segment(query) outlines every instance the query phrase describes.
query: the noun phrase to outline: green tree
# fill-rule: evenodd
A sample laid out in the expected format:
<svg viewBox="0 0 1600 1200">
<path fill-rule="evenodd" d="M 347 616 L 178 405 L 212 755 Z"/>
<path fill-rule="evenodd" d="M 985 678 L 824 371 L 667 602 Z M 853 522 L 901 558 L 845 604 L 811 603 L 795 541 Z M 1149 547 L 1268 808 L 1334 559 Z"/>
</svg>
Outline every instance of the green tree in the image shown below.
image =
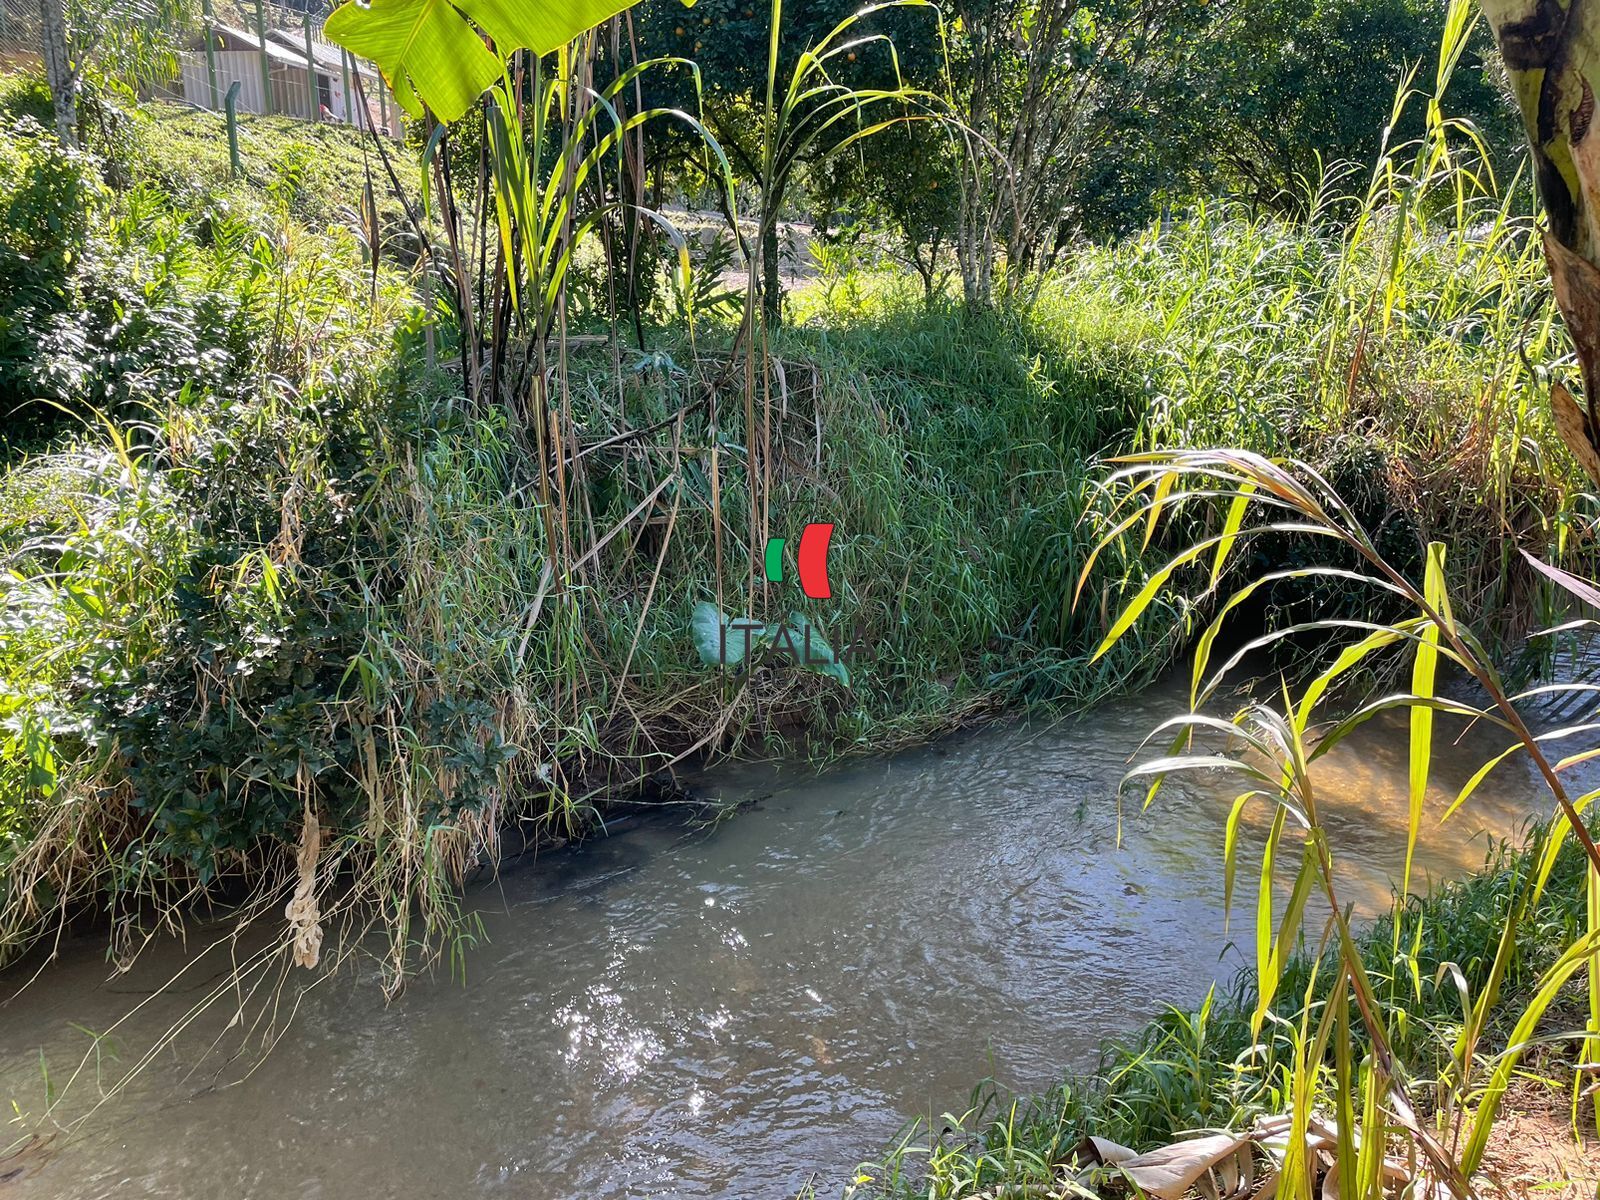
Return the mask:
<svg viewBox="0 0 1600 1200">
<path fill-rule="evenodd" d="M 1198 187 L 1215 180 L 1219 188 L 1272 208 L 1296 204 L 1304 180 L 1315 178 L 1320 163 L 1372 161 L 1390 119 L 1396 83 L 1436 54 L 1440 38 L 1440 7 L 1431 0 L 1254 0 L 1236 6 L 1227 19 L 1226 36 L 1211 39 L 1181 84 L 1193 103 L 1187 110 L 1168 105 L 1178 119 L 1187 118 L 1178 141 Z M 1468 38 L 1451 82 L 1450 113 L 1478 123 L 1491 144 L 1506 146 L 1513 127 L 1511 112 L 1496 84 L 1492 44 L 1485 32 Z M 1389 134 L 1391 143 L 1419 135 L 1424 117 L 1422 106 L 1412 105 L 1402 126 Z"/>
<path fill-rule="evenodd" d="M 77 145 L 79 92 L 87 78 L 134 88 L 173 76 L 176 72 L 175 48 L 192 19 L 193 6 L 190 0 L 38 0 L 40 50 L 51 95 L 56 132 L 65 145 Z"/>
<path fill-rule="evenodd" d="M 836 44 L 845 48 L 826 65 L 826 76 L 851 88 L 889 92 L 908 84 L 925 89 L 938 88 L 944 68 L 939 22 L 928 7 L 900 4 L 864 8 L 854 0 L 823 0 L 787 8 L 760 0 L 700 0 L 689 10 L 678 0 L 645 0 L 634 12 L 641 55 L 681 55 L 699 62 L 704 78 L 703 109 L 707 123 L 740 173 L 761 191 L 763 211 L 774 215 L 784 206 L 795 179 L 823 163 L 846 141 L 863 162 L 883 162 L 884 145 L 877 136 L 850 142 L 865 126 L 911 114 L 914 105 L 874 104 L 869 118 L 864 108 L 855 120 L 841 120 L 816 136 L 792 140 L 794 152 L 769 160 L 764 145 L 769 85 L 774 85 L 777 103 L 797 70 L 805 69 L 809 89 L 822 75 L 802 65 L 807 52 L 823 43 L 844 22 L 855 20 Z M 780 257 L 776 221 L 761 221 L 762 304 L 768 320 L 777 320 L 781 307 Z M 836 95 L 814 101 L 813 109 L 844 100 Z M 772 59 L 774 21 L 777 25 L 776 58 Z M 804 124 L 805 112 L 794 113 L 796 126 Z M 651 103 L 670 102 L 668 97 L 653 97 Z"/>
</svg>

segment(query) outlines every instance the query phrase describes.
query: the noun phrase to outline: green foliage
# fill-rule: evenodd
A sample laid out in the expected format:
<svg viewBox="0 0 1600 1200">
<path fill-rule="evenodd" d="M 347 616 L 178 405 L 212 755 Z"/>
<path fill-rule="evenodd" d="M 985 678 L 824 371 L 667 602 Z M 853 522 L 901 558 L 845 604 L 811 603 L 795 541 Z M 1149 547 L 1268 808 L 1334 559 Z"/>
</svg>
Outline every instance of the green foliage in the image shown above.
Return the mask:
<svg viewBox="0 0 1600 1200">
<path fill-rule="evenodd" d="M 1575 474 L 1545 413 L 1541 381 L 1527 363 L 1558 358 L 1564 344 L 1552 318 L 1538 245 L 1511 200 L 1470 199 L 1461 210 L 1433 202 L 1411 207 L 1406 218 L 1380 194 L 1363 224 L 1255 216 L 1239 205 L 1211 204 L 1113 247 L 1084 249 L 1067 269 L 1037 283 L 1038 297 L 1025 309 L 996 319 L 996 332 L 976 345 L 1018 345 L 1021 361 L 1042 348 L 1044 377 L 1064 378 L 1048 347 L 1081 364 L 1087 349 L 1127 365 L 1121 395 L 1104 391 L 1105 400 L 1121 404 L 1145 448 L 1233 445 L 1269 454 L 1304 453 L 1338 489 L 1387 555 L 1409 570 L 1420 568 L 1420 547 L 1435 539 L 1452 544 L 1450 574 L 1476 614 L 1497 614 L 1511 627 L 1524 617 L 1532 586 L 1529 571 L 1505 566 L 1503 530 L 1538 528 L 1553 545 L 1582 499 Z M 897 321 L 878 326 L 886 354 L 900 344 L 891 329 L 913 330 L 917 305 L 883 274 L 818 286 L 794 301 L 797 319 L 825 330 L 831 343 L 895 295 Z M 975 376 L 968 337 L 916 342 L 927 358 L 896 354 L 896 376 L 950 379 L 949 410 L 971 424 L 983 420 L 961 398 L 998 394 L 995 382 Z M 1263 590 L 1258 601 L 1287 620 L 1313 614 L 1372 615 L 1372 600 L 1330 581 L 1293 579 Z M 1309 563 L 1304 540 L 1285 537 L 1255 543 L 1250 565 L 1260 571 Z M 1023 443 L 1063 418 L 1050 417 L 1012 433 Z M 961 435 L 936 422 L 929 431 L 959 441 Z"/>
<path fill-rule="evenodd" d="M 940 290 L 949 275 L 949 252 L 960 225 L 961 197 L 960 143 L 952 129 L 932 122 L 919 122 L 892 126 L 861 147 L 858 153 L 838 156 L 819 168 L 813 183 L 820 202 L 831 210 L 847 213 L 855 229 L 864 223 L 889 229 L 908 266 L 915 270 L 929 296 Z"/>
<path fill-rule="evenodd" d="M 86 251 L 91 223 L 106 194 L 94 160 L 65 146 L 32 117 L 21 117 L 0 132 L 0 283 L 0 419 L 6 426 L 5 440 L 11 441 L 28 418 L 19 410 L 38 393 L 30 386 L 40 329 L 69 304 L 69 281 Z"/>
<path fill-rule="evenodd" d="M 537 57 L 549 54 L 628 6 L 631 0 L 550 0 L 537 4 L 504 4 L 486 0 L 381 0 L 373 4 L 345 3 L 329 17 L 324 30 L 329 39 L 379 66 L 406 112 L 419 119 L 426 109 L 446 123 L 458 120 L 501 74 L 503 60 L 518 50 L 531 49 Z M 496 49 L 491 52 L 484 44 L 485 36 Z"/>
<path fill-rule="evenodd" d="M 288 117 L 239 113 L 239 135 L 244 178 L 233 180 L 223 113 L 152 100 L 129 115 L 130 145 L 123 169 L 130 184 L 152 183 L 184 209 L 204 209 L 220 203 L 252 219 L 264 219 L 286 204 L 295 222 L 316 231 L 333 224 L 359 228 L 365 187 L 371 181 L 380 224 L 380 257 L 412 261 L 419 251 L 404 213 L 402 198 L 394 195 L 371 142 L 354 129 L 337 123 L 310 124 Z M 400 172 L 405 202 L 417 204 L 415 172 Z"/>
<path fill-rule="evenodd" d="M 1396 86 L 1416 64 L 1432 60 L 1439 42 L 1439 10 L 1418 0 L 1223 0 L 1199 6 L 1139 0 L 1069 5 L 1053 58 L 1035 67 L 1053 73 L 1048 107 L 1072 113 L 1064 127 L 1011 138 L 1023 104 L 1031 31 L 1046 7 L 1035 0 L 977 0 L 946 7 L 947 35 L 906 13 L 876 12 L 862 32 L 893 37 L 900 74 L 916 85 L 942 92 L 947 69 L 959 113 L 1005 154 L 1029 190 L 1048 180 L 1049 211 L 1041 216 L 1043 235 L 1106 240 L 1139 228 L 1164 211 L 1202 197 L 1232 197 L 1273 212 L 1304 211 L 1310 189 L 1334 163 L 1369 163 L 1382 148 Z M 764 93 L 769 27 L 767 6 L 738 0 L 703 0 L 687 12 L 678 0 L 644 0 L 633 13 L 644 52 L 693 56 L 707 74 L 707 118 L 743 173 L 759 177 L 758 109 Z M 914 128 L 863 143 L 843 163 L 811 163 L 810 187 L 831 206 L 881 215 L 901 232 L 908 255 L 949 239 L 956 227 L 962 153 L 957 142 L 938 129 Z M 1490 36 L 1476 29 L 1452 87 L 1451 110 L 1474 123 L 1500 152 L 1520 143 L 1515 115 L 1496 86 Z M 779 44 L 780 79 L 802 51 L 855 11 L 855 3 L 830 3 L 786 9 Z M 891 62 L 874 47 L 861 47 L 843 75 L 856 86 L 894 87 Z M 1414 111 L 1386 134 L 1391 145 L 1420 133 L 1422 117 Z M 1054 147 L 1045 161 L 1023 161 L 1033 143 Z M 972 111 L 971 93 L 982 77 L 990 77 L 979 111 Z M 1039 262 L 1049 262 L 1062 247 L 1042 245 Z M 991 216 L 1005 222 L 1012 217 L 1003 205 Z M 993 30 L 1023 31 L 1017 38 L 992 35 Z M 1501 152 L 1497 166 L 1515 162 Z"/>
<path fill-rule="evenodd" d="M 5 234 L 3 245 L 8 286 L 15 288 L 18 274 L 57 279 L 64 276 L 84 247 L 91 219 L 105 196 L 94 161 L 88 155 L 51 143 L 52 135 L 30 117 L 22 117 L 7 128 L 0 142 L 0 216 Z"/>
<path fill-rule="evenodd" d="M 406 336 L 395 324 L 407 301 L 393 279 L 373 277 L 351 235 L 290 229 L 284 209 L 247 218 L 220 204 L 190 211 L 147 183 L 82 209 L 84 250 L 69 260 L 57 311 L 34 322 L 17 373 L 30 393 L 78 414 L 79 423 L 56 421 L 54 450 L 15 461 L 3 476 L 0 659 L 0 808 L 11 850 L 11 889 L 0 897 L 0 953 L 10 954 L 41 910 L 102 889 L 111 902 L 244 868 L 262 840 L 291 838 L 308 781 L 329 779 L 329 817 L 342 821 L 358 808 L 357 794 L 341 783 L 354 763 L 349 726 L 327 719 L 367 625 L 351 566 L 359 534 L 350 519 L 370 450 L 371 420 L 407 422 Z M 91 836 L 103 853 L 87 864 L 70 851 L 79 836 Z"/>
<path fill-rule="evenodd" d="M 742 312 L 745 295 L 743 287 L 728 284 L 727 276 L 736 269 L 738 261 L 738 245 L 728 231 L 719 228 L 697 254 L 689 247 L 687 258 L 682 258 L 676 268 L 668 272 L 668 286 L 672 305 L 671 318 L 690 328 L 696 320 L 726 320 Z"/>
<path fill-rule="evenodd" d="M 710 92 L 706 101 L 720 141 L 748 156 L 746 167 L 759 158 L 758 131 L 751 122 L 735 125 L 737 107 L 761 105 L 766 91 L 773 12 L 770 0 L 697 0 L 691 8 L 678 0 L 643 0 L 632 12 L 643 53 L 690 57 L 701 66 Z M 868 42 L 845 51 L 836 67 L 859 86 L 893 88 L 902 76 L 928 87 L 937 80 L 941 55 L 938 26 L 924 14 L 892 6 L 875 8 L 864 16 L 852 36 L 890 39 L 895 52 L 891 58 L 885 42 Z M 867 6 L 850 0 L 822 0 L 818 3 L 794 4 L 782 8 L 778 46 L 777 75 L 780 80 L 791 77 L 802 55 Z"/>
<path fill-rule="evenodd" d="M 54 117 L 49 87 L 41 75 L 27 71 L 0 72 L 0 121 L 10 124 L 23 117 L 30 118 L 40 125 L 48 127 Z"/>
<path fill-rule="evenodd" d="M 836 678 L 846 686 L 850 685 L 848 668 L 830 645 L 820 627 L 808 617 L 795 611 L 777 623 L 763 623 L 747 617 L 729 617 L 707 601 L 695 605 L 691 618 L 691 630 L 696 650 L 703 664 L 729 668 L 756 662 L 780 648 L 791 664 Z"/>
<path fill-rule="evenodd" d="M 927 0 L 890 0 L 836 11 L 830 3 L 786 11 L 781 3 L 741 8 L 732 0 L 711 0 L 711 7 L 689 21 L 660 3 L 640 9 L 641 42 L 661 53 L 691 53 L 710 67 L 706 89 L 696 76 L 697 99 L 703 98 L 706 121 L 736 167 L 759 188 L 754 244 L 746 249 L 762 288 L 763 315 L 770 326 L 781 317 L 781 279 L 777 226 L 794 184 L 806 172 L 822 169 L 844 151 L 861 155 L 887 131 L 910 123 L 943 122 L 945 103 L 940 91 L 946 34 L 942 13 Z M 696 29 L 709 33 L 714 27 L 720 36 L 712 42 L 695 37 L 692 52 L 686 45 Z"/>
</svg>

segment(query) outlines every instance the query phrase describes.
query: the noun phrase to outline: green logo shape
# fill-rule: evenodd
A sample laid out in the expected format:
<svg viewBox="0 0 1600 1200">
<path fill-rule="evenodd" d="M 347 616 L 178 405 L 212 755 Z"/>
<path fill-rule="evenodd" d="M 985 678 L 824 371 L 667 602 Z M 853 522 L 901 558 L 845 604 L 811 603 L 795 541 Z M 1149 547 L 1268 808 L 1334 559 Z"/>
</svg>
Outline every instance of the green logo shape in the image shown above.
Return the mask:
<svg viewBox="0 0 1600 1200">
<path fill-rule="evenodd" d="M 782 583 L 783 579 L 783 571 L 782 556 L 786 540 L 782 538 L 770 538 L 765 548 L 764 558 L 765 576 L 768 581 L 775 584 Z"/>
</svg>

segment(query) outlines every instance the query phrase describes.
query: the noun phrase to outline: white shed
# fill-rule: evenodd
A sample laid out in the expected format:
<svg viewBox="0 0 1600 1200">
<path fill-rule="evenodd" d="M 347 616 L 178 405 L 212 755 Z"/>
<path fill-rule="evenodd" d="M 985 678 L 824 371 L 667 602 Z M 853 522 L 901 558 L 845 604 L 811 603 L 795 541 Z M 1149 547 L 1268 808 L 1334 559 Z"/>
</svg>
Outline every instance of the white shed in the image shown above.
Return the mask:
<svg viewBox="0 0 1600 1200">
<path fill-rule="evenodd" d="M 264 40 L 253 33 L 227 24 L 213 23 L 209 61 L 203 38 L 198 48 L 182 53 L 180 84 L 184 98 L 200 107 L 220 110 L 233 83 L 240 83 L 237 110 L 260 114 L 279 114 L 307 120 L 317 119 L 385 130 L 398 139 L 401 135 L 399 108 L 372 66 L 346 58 L 338 48 L 313 39 L 308 60 L 304 35 L 291 30 L 270 30 Z M 359 72 L 361 93 L 366 97 L 365 113 L 355 88 L 355 77 Z M 346 99 L 345 79 L 351 79 L 351 95 Z M 263 53 L 267 64 L 265 81 L 262 69 Z M 314 87 L 317 106 L 311 107 Z"/>
</svg>

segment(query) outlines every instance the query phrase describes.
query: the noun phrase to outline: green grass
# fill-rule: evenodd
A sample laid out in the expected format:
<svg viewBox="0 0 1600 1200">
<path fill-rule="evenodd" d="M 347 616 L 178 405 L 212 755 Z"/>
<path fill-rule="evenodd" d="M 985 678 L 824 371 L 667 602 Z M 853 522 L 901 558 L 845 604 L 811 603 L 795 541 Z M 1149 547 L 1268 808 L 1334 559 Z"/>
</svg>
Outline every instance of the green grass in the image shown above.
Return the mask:
<svg viewBox="0 0 1600 1200">
<path fill-rule="evenodd" d="M 1529 199 L 1518 191 L 1503 202 L 1485 196 L 1465 203 L 1459 216 L 1435 195 L 1403 221 L 1385 203 L 1353 224 L 1327 217 L 1299 223 L 1260 217 L 1219 202 L 1118 245 L 1083 247 L 1069 268 L 1036 284 L 1036 297 L 987 337 L 917 336 L 913 287 L 891 274 L 856 279 L 847 299 L 828 300 L 819 288 L 796 298 L 799 320 L 821 345 L 849 344 L 856 329 L 882 342 L 863 356 L 912 381 L 951 371 L 943 392 L 970 423 L 995 419 L 989 409 L 1008 392 L 982 369 L 1001 357 L 1076 396 L 1075 412 L 1119 411 L 1136 436 L 1104 450 L 1228 446 L 1302 458 L 1318 468 L 1385 538 L 1386 551 L 1417 568 L 1421 547 L 1436 539 L 1450 543 L 1455 590 L 1475 613 L 1505 612 L 1517 622 L 1534 600 L 1530 575 L 1516 560 L 1511 533 L 1561 553 L 1571 550 L 1567 530 L 1593 505 L 1548 416 L 1543 379 L 1528 364 L 1561 363 L 1569 347 L 1554 315 L 1537 239 L 1522 212 Z M 1286 560 L 1299 552 L 1288 544 L 1275 547 Z"/>
<path fill-rule="evenodd" d="M 1090 666 L 1080 651 L 1093 616 L 1065 604 L 1093 453 L 1130 435 L 1135 404 L 1130 363 L 1044 334 L 1022 318 L 900 308 L 819 337 L 798 330 L 768 378 L 784 455 L 774 479 L 775 534 L 829 518 L 841 526 L 834 604 L 803 606 L 835 643 L 859 642 L 852 686 L 770 664 L 743 681 L 702 664 L 688 631 L 692 606 L 707 599 L 742 612 L 757 538 L 744 497 L 742 401 L 720 353 L 658 330 L 659 355 L 624 363 L 620 383 L 604 350 L 573 354 L 569 403 L 587 451 L 565 497 L 570 539 L 595 553 L 566 581 L 546 578 L 547 527 L 521 442 L 503 410 L 463 402 L 443 366 L 456 363 L 448 322 L 437 329 L 432 367 L 407 282 L 380 262 L 376 289 L 362 245 L 342 222 L 323 223 L 332 184 L 285 186 L 284 171 L 227 182 L 209 117 L 157 107 L 138 122 L 127 182 L 100 197 L 68 265 L 16 302 L 29 306 L 13 362 L 17 392 L 44 390 L 82 419 L 12 461 L 0 483 L 9 624 L 0 633 L 0 674 L 12 733 L 0 745 L 0 785 L 9 832 L 3 942 L 14 953 L 62 906 L 176 897 L 223 879 L 282 888 L 308 803 L 319 813 L 333 860 L 361 866 L 354 895 L 326 871 L 322 901 L 382 915 L 405 970 L 415 902 L 431 935 L 452 929 L 452 887 L 513 819 L 571 832 L 587 827 L 598 804 L 690 751 L 881 748 L 1024 698 L 1082 703 L 1159 666 L 1167 652 Z M 714 571 L 713 475 L 725 558 Z M 60 171 L 39 135 L 38 178 Z M 776 594 L 764 601 L 771 616 L 794 605 Z"/>
<path fill-rule="evenodd" d="M 159 100 L 141 105 L 134 123 L 133 178 L 154 181 L 182 204 L 191 205 L 204 196 L 224 195 L 247 201 L 276 189 L 284 191 L 297 218 L 314 229 L 331 223 L 358 224 L 369 178 L 385 232 L 410 236 L 401 206 L 370 138 L 347 126 L 335 123 L 309 123 L 286 117 L 239 114 L 239 137 L 242 178 L 232 179 L 224 114 Z M 417 203 L 415 169 L 407 165 L 401 147 L 389 145 L 391 160 L 412 204 Z"/>
<path fill-rule="evenodd" d="M 358 229 L 369 179 L 385 236 L 414 246 L 414 237 L 372 140 L 352 127 L 335 122 L 311 123 L 283 116 L 240 113 L 238 117 L 241 177 L 233 178 L 224 114 L 160 98 L 134 104 L 119 94 L 90 92 L 87 104 L 93 120 L 110 134 L 96 134 L 98 148 L 121 187 L 148 183 L 160 188 L 181 208 L 199 209 L 225 199 L 258 216 L 268 195 L 284 200 L 301 223 L 316 230 L 333 223 Z M 53 120 L 49 94 L 40 78 L 27 72 L 0 73 L 0 123 L 27 117 L 48 128 Z M 386 144 L 408 201 L 418 206 L 418 172 L 409 167 L 404 147 Z"/>
</svg>

